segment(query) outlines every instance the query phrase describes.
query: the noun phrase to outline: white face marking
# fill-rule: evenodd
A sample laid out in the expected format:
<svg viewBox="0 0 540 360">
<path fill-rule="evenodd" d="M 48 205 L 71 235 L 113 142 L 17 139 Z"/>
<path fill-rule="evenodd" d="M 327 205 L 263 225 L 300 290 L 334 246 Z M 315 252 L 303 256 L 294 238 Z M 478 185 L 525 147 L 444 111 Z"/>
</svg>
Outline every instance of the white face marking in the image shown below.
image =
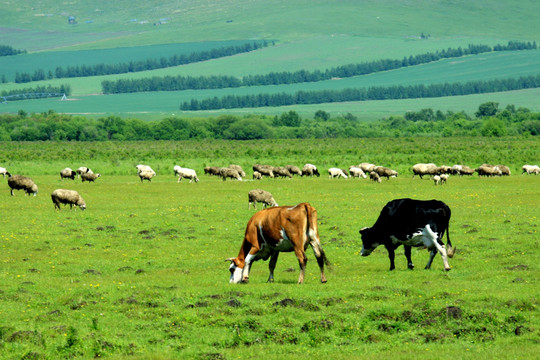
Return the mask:
<svg viewBox="0 0 540 360">
<path fill-rule="evenodd" d="M 230 283 L 240 283 L 242 279 L 243 268 L 239 268 L 233 263 L 232 262 L 230 269 L 231 270 Z"/>
</svg>

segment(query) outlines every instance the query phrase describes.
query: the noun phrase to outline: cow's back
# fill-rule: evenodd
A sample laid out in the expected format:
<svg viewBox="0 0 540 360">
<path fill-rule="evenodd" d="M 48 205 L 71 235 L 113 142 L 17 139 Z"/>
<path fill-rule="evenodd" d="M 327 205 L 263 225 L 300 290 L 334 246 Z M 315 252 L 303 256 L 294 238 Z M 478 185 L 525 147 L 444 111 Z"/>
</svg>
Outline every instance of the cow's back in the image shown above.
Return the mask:
<svg viewBox="0 0 540 360">
<path fill-rule="evenodd" d="M 447 229 L 451 213 L 450 209 L 444 202 L 437 200 L 418 200 L 406 198 L 393 200 L 386 204 L 381 213 L 374 227 L 397 236 L 400 235 L 405 236 L 409 235 L 428 224 L 432 225 L 437 224 L 445 229 Z"/>
<path fill-rule="evenodd" d="M 306 232 L 309 220 L 308 216 L 313 216 L 316 224 L 316 213 L 310 205 L 306 203 L 302 203 L 295 206 L 279 206 L 263 209 L 254 214 L 248 223 L 246 230 L 247 233 L 251 229 L 255 228 L 260 242 L 261 240 L 267 242 L 271 245 L 278 242 L 283 237 L 281 232 L 283 229 L 288 237 L 292 237 L 294 232 L 298 235 Z"/>
</svg>

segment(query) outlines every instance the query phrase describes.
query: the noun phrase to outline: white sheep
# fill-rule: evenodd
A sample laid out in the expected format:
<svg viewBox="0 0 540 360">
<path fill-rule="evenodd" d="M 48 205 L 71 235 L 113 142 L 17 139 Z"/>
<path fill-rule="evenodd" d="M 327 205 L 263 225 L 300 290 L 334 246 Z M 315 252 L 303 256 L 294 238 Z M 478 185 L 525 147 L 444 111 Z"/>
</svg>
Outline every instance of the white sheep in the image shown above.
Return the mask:
<svg viewBox="0 0 540 360">
<path fill-rule="evenodd" d="M 73 205 L 79 206 L 81 210 L 85 210 L 86 206 L 85 202 L 78 192 L 73 190 L 59 189 L 55 189 L 51 195 L 52 200 L 56 209 L 60 210 L 60 204 L 65 204 L 63 205 L 69 204 L 71 210 L 73 207 Z"/>
<path fill-rule="evenodd" d="M 522 175 L 525 173 L 529 174 L 533 174 L 538 175 L 540 172 L 540 167 L 537 165 L 523 165 L 522 170 Z"/>
<path fill-rule="evenodd" d="M 434 185 L 439 185 L 445 184 L 448 179 L 449 176 L 446 174 L 442 174 L 438 175 L 434 175 L 433 179 L 434 183 Z"/>
<path fill-rule="evenodd" d="M 87 167 L 80 167 L 76 170 L 78 177 L 81 177 L 82 174 L 89 173 L 93 173 L 91 169 Z"/>
<path fill-rule="evenodd" d="M 359 177 L 366 178 L 367 178 L 367 176 L 364 171 L 360 168 L 355 166 L 350 166 L 349 168 L 349 172 L 351 176 L 352 177 L 356 177 L 361 178 Z"/>
<path fill-rule="evenodd" d="M 195 183 L 199 181 L 199 178 L 198 178 L 195 170 L 187 168 L 183 168 L 177 165 L 175 166 L 174 167 L 174 172 L 178 177 L 178 183 L 180 182 L 182 178 L 185 178 L 190 179 L 190 184 L 194 179 Z"/>
<path fill-rule="evenodd" d="M 10 174 L 7 170 L 6 168 L 0 167 L 0 175 L 1 173 L 4 178 L 5 178 L 5 177 L 7 174 L 9 178 Z"/>
<path fill-rule="evenodd" d="M 370 180 L 376 182 L 381 183 L 381 179 L 379 175 L 374 171 L 372 171 L 368 174 L 370 174 Z"/>
<path fill-rule="evenodd" d="M 342 169 L 336 168 L 330 168 L 329 170 L 328 168 L 329 178 L 336 178 L 342 177 L 346 179 L 349 177 L 344 173 Z"/>
<path fill-rule="evenodd" d="M 144 170 L 139 172 L 138 171 L 138 175 L 142 183 L 143 181 L 144 180 L 149 180 L 147 181 L 151 182 L 151 179 L 155 176 L 155 172 L 151 171 Z"/>
<path fill-rule="evenodd" d="M 136 166 L 137 171 L 137 175 L 138 174 L 143 171 L 147 171 L 155 173 L 154 174 L 155 177 L 156 175 L 156 174 L 154 170 L 149 166 L 147 165 L 142 165 L 140 164 Z"/>
</svg>

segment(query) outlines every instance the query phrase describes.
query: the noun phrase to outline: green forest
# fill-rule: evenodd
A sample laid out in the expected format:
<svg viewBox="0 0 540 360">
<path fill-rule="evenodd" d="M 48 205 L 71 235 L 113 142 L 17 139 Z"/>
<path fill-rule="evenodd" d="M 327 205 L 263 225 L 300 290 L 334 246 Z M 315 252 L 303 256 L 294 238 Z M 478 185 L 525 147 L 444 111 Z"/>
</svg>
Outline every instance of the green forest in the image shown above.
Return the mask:
<svg viewBox="0 0 540 360">
<path fill-rule="evenodd" d="M 477 111 L 471 115 L 464 112 L 439 111 L 429 108 L 418 111 L 410 111 L 401 116 L 391 116 L 378 121 L 371 122 L 359 121 L 353 114 L 334 116 L 323 110 L 316 111 L 312 118 L 302 118 L 296 111 L 283 112 L 280 116 L 257 115 L 236 116 L 232 115 L 204 118 L 191 118 L 169 117 L 159 121 L 149 122 L 138 119 L 126 119 L 116 116 L 110 116 L 95 119 L 53 112 L 28 114 L 21 110 L 18 114 L 0 114 L 0 141 L 61 141 L 152 140 L 225 139 L 238 140 L 312 138 L 359 138 L 382 137 L 435 136 L 474 136 L 497 137 L 511 135 L 533 136 L 540 135 L 540 113 L 525 108 L 509 105 L 501 110 L 497 102 L 488 102 L 480 105 Z"/>
</svg>

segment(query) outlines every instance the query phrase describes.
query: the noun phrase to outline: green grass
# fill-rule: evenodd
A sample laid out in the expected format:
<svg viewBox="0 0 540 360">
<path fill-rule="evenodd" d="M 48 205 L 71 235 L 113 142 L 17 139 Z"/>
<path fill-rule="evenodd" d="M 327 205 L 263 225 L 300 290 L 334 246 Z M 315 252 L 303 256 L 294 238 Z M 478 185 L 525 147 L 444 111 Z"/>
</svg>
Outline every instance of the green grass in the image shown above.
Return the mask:
<svg viewBox="0 0 540 360">
<path fill-rule="evenodd" d="M 538 176 L 519 176 L 521 163 L 538 161 L 534 139 L 501 139 L 491 142 L 478 139 L 447 139 L 444 144 L 408 139 L 385 143 L 375 140 L 247 142 L 217 142 L 102 143 L 85 147 L 67 143 L 20 143 L 8 152 L 2 145 L 1 160 L 11 153 L 9 169 L 30 174 L 40 188 L 38 197 L 28 197 L 19 192 L 11 198 L 5 179 L 0 179 L 0 211 L 3 221 L 0 258 L 0 358 L 52 358 L 69 357 L 234 359 L 248 356 L 303 359 L 324 356 L 331 358 L 430 358 L 459 353 L 459 358 L 524 358 L 537 351 L 539 330 L 538 291 Z M 333 265 L 325 285 L 319 283 L 316 263 L 310 250 L 305 284 L 297 287 L 298 265 L 292 254 L 282 254 L 277 265 L 274 284 L 266 284 L 267 263 L 255 263 L 248 285 L 230 286 L 225 258 L 237 255 L 246 224 L 253 211 L 247 209 L 247 191 L 258 187 L 272 192 L 280 205 L 308 201 L 318 210 L 321 241 Z M 359 228 L 372 225 L 385 202 L 400 197 L 444 200 L 452 210 L 450 233 L 458 252 L 450 262 L 453 271 L 446 273 L 438 256 L 429 272 L 422 270 L 428 258 L 427 250 L 412 251 L 417 270 L 408 271 L 402 251 L 398 251 L 395 272 L 388 272 L 388 258 L 382 247 L 366 258 L 360 257 Z M 250 164 L 254 162 L 301 165 L 309 159 L 323 169 L 335 164 L 342 167 L 365 160 L 401 168 L 400 177 L 376 185 L 366 180 L 330 180 L 323 174 L 320 178 L 234 182 L 203 176 L 198 184 L 177 183 L 171 172 L 173 163 L 188 164 L 202 173 L 202 165 Z M 451 177 L 446 185 L 436 187 L 431 180 L 412 179 L 406 169 L 420 158 L 448 164 L 459 160 L 474 167 L 481 159 L 509 164 L 514 174 L 506 178 Z M 54 210 L 49 195 L 56 188 L 77 189 L 86 200 L 87 211 Z M 104 174 L 93 184 L 60 180 L 55 169 L 86 164 Z M 141 184 L 132 166 L 141 161 L 160 169 L 152 182 Z M 449 306 L 462 310 L 456 318 L 447 314 Z"/>
</svg>

